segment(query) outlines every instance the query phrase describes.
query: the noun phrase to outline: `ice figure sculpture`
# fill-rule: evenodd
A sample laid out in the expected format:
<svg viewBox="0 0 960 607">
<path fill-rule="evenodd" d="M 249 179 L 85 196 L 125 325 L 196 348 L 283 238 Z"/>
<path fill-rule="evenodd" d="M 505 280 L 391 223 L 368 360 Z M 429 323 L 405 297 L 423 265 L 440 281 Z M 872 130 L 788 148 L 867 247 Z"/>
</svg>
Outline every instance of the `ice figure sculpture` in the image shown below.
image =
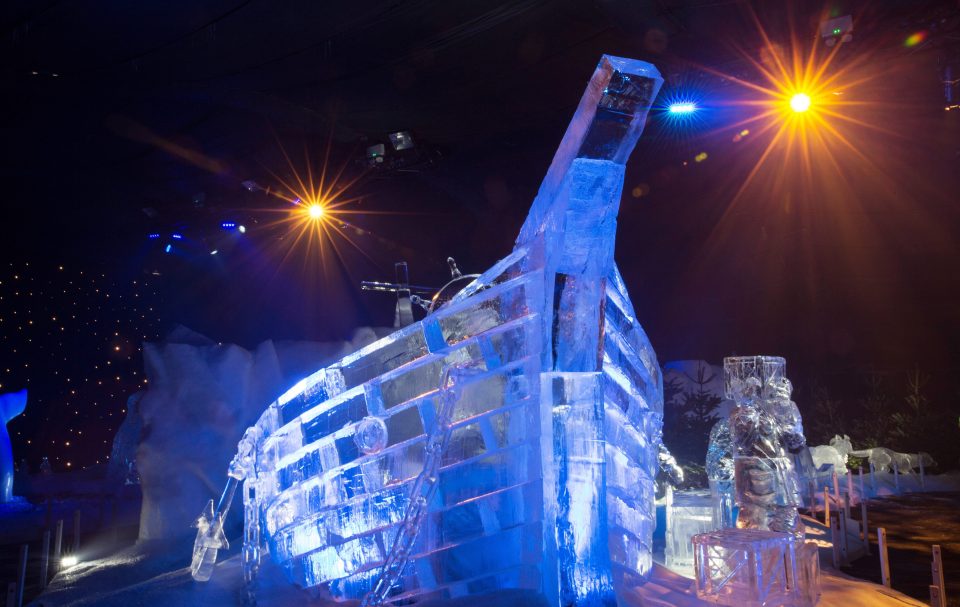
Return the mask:
<svg viewBox="0 0 960 607">
<path fill-rule="evenodd" d="M 612 605 L 630 583 L 642 581 L 652 566 L 652 531 L 655 523 L 654 484 L 662 425 L 662 381 L 655 354 L 636 317 L 613 257 L 616 222 L 626 163 L 662 81 L 653 65 L 604 55 L 596 69 L 546 175 L 512 253 L 419 321 L 307 377 L 269 406 L 241 443 L 238 459 L 252 458 L 252 466 L 231 467 L 228 491 L 242 478 L 246 528 L 243 561 L 249 578 L 259 565 L 261 531 L 270 555 L 296 583 L 308 587 L 322 585 L 335 600 L 391 601 L 444 599 L 510 590 L 512 602 L 528 598 L 542 605 Z M 209 506 L 201 520 L 193 568 L 204 575 L 209 552 L 221 544 L 218 525 L 229 502 L 219 508 Z M 473 370 L 455 380 L 448 429 L 443 421 L 446 375 L 464 366 Z M 436 437 L 447 433 L 434 471 Z"/>
<path fill-rule="evenodd" d="M 716 423 L 710 432 L 706 457 L 706 470 L 709 486 L 716 510 L 717 528 L 735 527 L 734 512 L 734 464 L 732 440 L 729 418 L 723 418 Z"/>
<path fill-rule="evenodd" d="M 828 476 L 831 472 L 835 470 L 840 473 L 846 469 L 846 463 L 848 458 L 848 454 L 839 452 L 835 447 L 828 445 L 820 445 L 809 448 L 810 455 L 814 466 L 817 470 L 826 472 Z"/>
<path fill-rule="evenodd" d="M 801 542 L 805 533 L 797 509 L 801 503 L 801 488 L 795 465 L 796 455 L 807 451 L 799 411 L 790 398 L 792 388 L 785 375 L 785 360 L 779 357 L 763 356 L 725 357 L 724 364 L 726 395 L 737 403 L 730 418 L 734 457 L 736 500 L 739 510 L 737 526 L 744 529 L 760 529 L 791 533 Z"/>
<path fill-rule="evenodd" d="M 6 428 L 6 424 L 24 411 L 27 400 L 27 390 L 0 395 L 0 504 L 13 502 L 14 460 L 9 435 Z"/>
<path fill-rule="evenodd" d="M 665 444 L 661 442 L 658 456 L 658 460 L 660 471 L 664 473 L 669 484 L 676 487 L 682 484 L 684 480 L 684 470 L 669 450 Z"/>
<path fill-rule="evenodd" d="M 899 474 L 910 474 L 921 468 L 929 468 L 936 465 L 935 460 L 928 453 L 922 452 L 914 454 L 896 452 L 887 448 L 879 447 L 857 450 L 853 449 L 850 439 L 845 435 L 841 438 L 838 434 L 830 442 L 830 447 L 821 446 L 813 448 L 820 450 L 832 448 L 842 455 L 845 461 L 849 455 L 861 458 L 866 458 L 876 472 L 889 472 L 895 463 Z"/>
</svg>

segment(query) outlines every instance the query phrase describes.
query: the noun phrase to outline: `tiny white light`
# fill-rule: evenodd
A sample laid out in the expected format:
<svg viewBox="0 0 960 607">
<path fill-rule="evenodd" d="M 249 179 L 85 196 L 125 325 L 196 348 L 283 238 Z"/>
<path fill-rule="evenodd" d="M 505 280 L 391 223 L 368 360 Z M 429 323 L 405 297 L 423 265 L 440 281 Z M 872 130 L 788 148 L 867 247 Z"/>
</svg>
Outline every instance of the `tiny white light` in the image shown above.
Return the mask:
<svg viewBox="0 0 960 607">
<path fill-rule="evenodd" d="M 74 566 L 78 564 L 78 558 L 72 555 L 68 555 L 61 558 L 61 566 L 65 568 L 69 568 Z"/>
<path fill-rule="evenodd" d="M 245 233 L 246 231 L 246 230 L 245 226 L 241 225 L 237 227 L 240 233 Z"/>
</svg>

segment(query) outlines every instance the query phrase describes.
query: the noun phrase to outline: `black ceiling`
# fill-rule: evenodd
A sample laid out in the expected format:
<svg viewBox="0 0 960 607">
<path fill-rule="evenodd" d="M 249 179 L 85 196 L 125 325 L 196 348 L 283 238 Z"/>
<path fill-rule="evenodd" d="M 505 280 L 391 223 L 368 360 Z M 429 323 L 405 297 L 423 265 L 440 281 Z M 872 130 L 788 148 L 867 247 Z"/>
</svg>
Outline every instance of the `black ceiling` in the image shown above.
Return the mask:
<svg viewBox="0 0 960 607">
<path fill-rule="evenodd" d="M 324 338 L 343 334 L 355 325 L 389 320 L 390 303 L 356 291 L 362 278 L 390 278 L 392 260 L 406 258 L 419 282 L 442 281 L 446 254 L 458 255 L 468 270 L 480 270 L 507 251 L 594 64 L 603 52 L 650 60 L 666 75 L 666 91 L 702 77 L 702 67 L 758 80 L 747 59 L 762 45 L 758 23 L 776 40 L 786 42 L 792 30 L 811 42 L 823 14 L 850 12 L 858 18 L 857 38 L 845 54 L 871 53 L 870 69 L 890 68 L 870 89 L 896 108 L 875 115 L 898 137 L 896 145 L 867 137 L 877 150 L 895 150 L 905 174 L 892 176 L 897 183 L 922 174 L 930 189 L 913 188 L 919 227 L 940 216 L 943 230 L 960 224 L 948 202 L 957 184 L 957 122 L 944 122 L 938 63 L 950 54 L 941 46 L 905 52 L 902 37 L 929 24 L 956 27 L 956 2 L 797 2 L 697 0 L 354 1 L 350 2 L 225 0 L 200 2 L 8 2 L 2 10 L 4 103 L 3 122 L 4 245 L 12 255 L 102 263 L 126 273 L 161 272 L 168 290 L 167 321 L 186 322 L 217 337 L 248 343 L 271 336 Z M 740 213 L 744 221 L 726 227 L 728 240 L 761 242 L 753 252 L 719 246 L 715 226 L 729 219 L 730 175 L 745 176 L 751 166 L 724 156 L 730 133 L 714 122 L 696 133 L 673 133 L 652 122 L 630 166 L 627 190 L 640 183 L 653 187 L 650 195 L 623 207 L 618 255 L 646 326 L 667 357 L 717 357 L 731 350 L 777 345 L 807 357 L 878 358 L 904 362 L 938 333 L 937 357 L 957 363 L 957 315 L 946 299 L 956 290 L 955 245 L 923 239 L 923 227 L 891 242 L 886 232 L 910 227 L 893 204 L 863 210 L 885 227 L 853 254 L 826 227 L 804 262 L 809 275 L 792 274 L 790 259 L 765 287 L 750 279 L 767 239 L 783 241 L 809 229 L 788 218 L 766 219 L 763 207 Z M 359 178 L 360 210 L 392 213 L 360 217 L 362 256 L 345 245 L 344 262 L 316 284 L 319 293 L 291 285 L 306 265 L 279 271 L 276 257 L 264 262 L 265 243 L 221 263 L 217 271 L 188 261 L 172 267 L 144 238 L 153 229 L 179 228 L 202 240 L 222 217 L 250 217 L 278 202 L 241 186 L 246 179 L 275 188 L 291 175 L 285 152 L 300 170 L 329 152 L 331 165 Z M 358 162 L 368 141 L 398 129 L 410 130 L 437 162 L 407 174 L 366 173 Z M 713 159 L 694 177 L 677 177 L 682 161 L 713 144 Z M 258 291 L 251 297 L 251 276 L 299 294 L 292 299 Z M 837 254 L 876 260 L 886 247 L 895 247 L 894 266 L 837 260 Z M 864 309 L 862 291 L 879 281 L 895 298 L 872 297 Z M 884 351 L 877 332 L 894 330 L 892 341 L 899 354 Z M 703 89 L 733 90 L 728 80 L 712 76 Z M 815 294 L 850 289 L 837 302 Z M 903 329 L 902 317 L 923 318 Z"/>
</svg>

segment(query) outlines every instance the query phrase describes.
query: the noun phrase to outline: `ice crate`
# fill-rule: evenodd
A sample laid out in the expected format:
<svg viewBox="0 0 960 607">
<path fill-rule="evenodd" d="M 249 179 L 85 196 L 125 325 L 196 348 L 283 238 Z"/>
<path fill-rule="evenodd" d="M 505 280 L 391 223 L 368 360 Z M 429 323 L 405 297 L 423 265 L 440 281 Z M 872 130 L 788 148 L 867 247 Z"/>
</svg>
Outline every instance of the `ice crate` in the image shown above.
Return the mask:
<svg viewBox="0 0 960 607">
<path fill-rule="evenodd" d="M 718 604 L 742 607 L 796 606 L 806 605 L 798 589 L 798 577 L 795 538 L 790 534 L 754 529 L 725 528 L 693 536 L 696 589 L 699 598 Z"/>
<path fill-rule="evenodd" d="M 695 535 L 706 533 L 720 526 L 716 517 L 716 502 L 708 491 L 682 491 L 674 492 L 668 488 L 666 505 L 665 564 L 669 568 L 680 573 L 692 574 L 694 563 L 694 553 L 692 539 Z"/>
<path fill-rule="evenodd" d="M 797 604 L 806 607 L 812 607 L 818 602 L 820 595 L 820 577 L 819 552 L 817 544 L 813 542 L 806 542 L 796 548 L 797 590 L 799 595 Z"/>
</svg>

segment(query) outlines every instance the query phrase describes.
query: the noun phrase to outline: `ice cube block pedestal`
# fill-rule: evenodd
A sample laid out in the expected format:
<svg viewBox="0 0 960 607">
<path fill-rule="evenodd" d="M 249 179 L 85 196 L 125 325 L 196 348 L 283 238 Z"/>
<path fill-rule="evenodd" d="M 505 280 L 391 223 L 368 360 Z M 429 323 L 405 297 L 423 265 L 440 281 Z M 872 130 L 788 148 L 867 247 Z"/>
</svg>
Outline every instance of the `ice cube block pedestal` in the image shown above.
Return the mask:
<svg viewBox="0 0 960 607">
<path fill-rule="evenodd" d="M 798 547 L 794 537 L 789 534 L 762 530 L 729 528 L 698 535 L 693 538 L 697 596 L 702 599 L 718 604 L 742 607 L 805 607 L 815 604 L 819 595 L 819 569 L 815 547 L 811 549 L 806 544 Z"/>
<path fill-rule="evenodd" d="M 816 605 L 821 594 L 820 585 L 819 551 L 816 542 L 806 542 L 796 548 L 798 582 L 797 586 L 800 597 L 799 605 L 806 607 Z"/>
<path fill-rule="evenodd" d="M 665 563 L 668 568 L 681 573 L 692 573 L 694 558 L 692 538 L 696 535 L 708 532 L 721 526 L 718 520 L 716 503 L 712 496 L 705 491 L 688 491 L 674 492 L 668 488 L 666 510 Z"/>
</svg>

